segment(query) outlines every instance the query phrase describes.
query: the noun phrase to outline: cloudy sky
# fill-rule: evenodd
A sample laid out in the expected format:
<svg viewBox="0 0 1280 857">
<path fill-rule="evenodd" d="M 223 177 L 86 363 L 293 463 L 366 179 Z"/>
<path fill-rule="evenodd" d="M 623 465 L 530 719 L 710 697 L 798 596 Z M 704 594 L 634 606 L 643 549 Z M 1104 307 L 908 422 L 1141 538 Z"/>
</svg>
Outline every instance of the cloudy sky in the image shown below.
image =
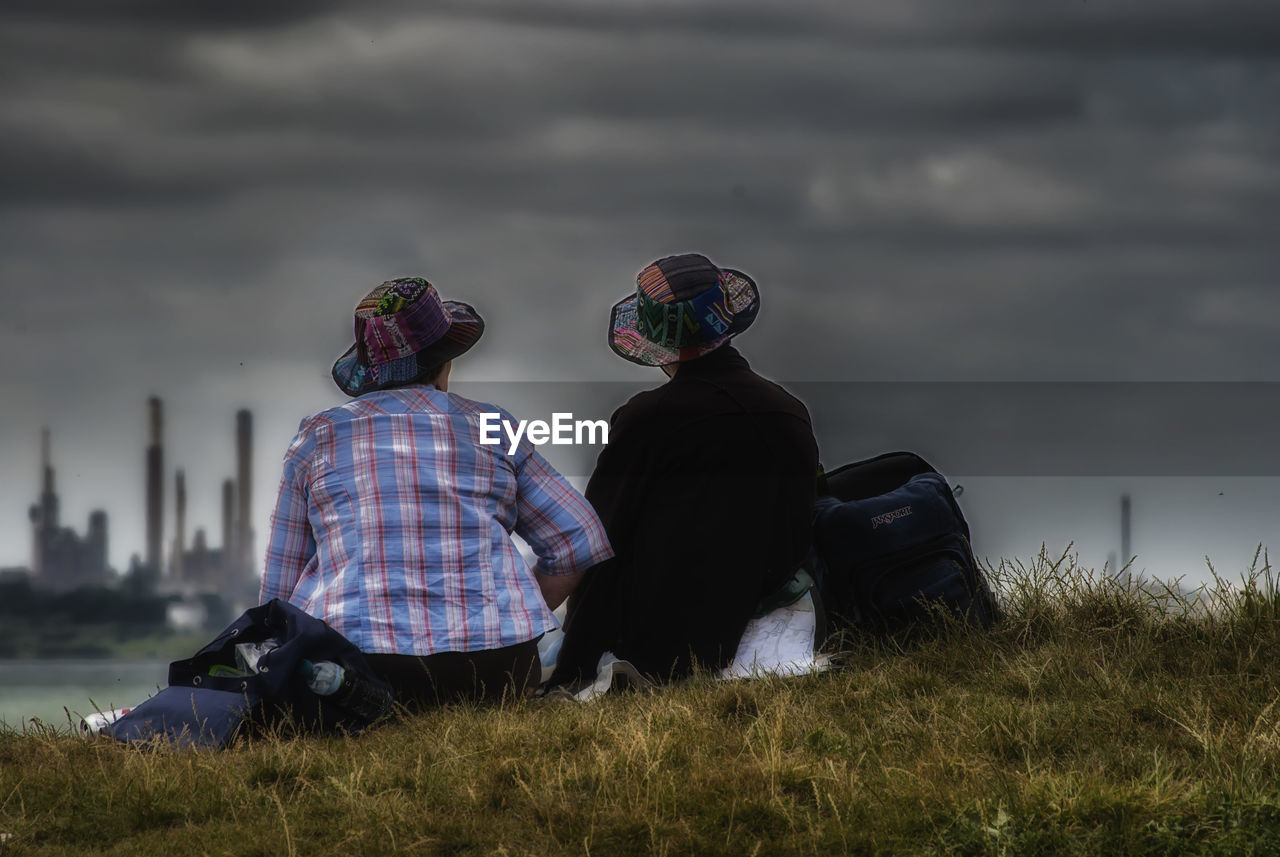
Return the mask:
<svg viewBox="0 0 1280 857">
<path fill-rule="evenodd" d="M 1119 545 L 1114 523 L 1120 491 L 1135 493 L 1135 549 L 1218 555 L 1232 573 L 1278 518 L 1280 467 L 1266 441 L 1280 383 L 1280 25 L 1271 0 L 995 0 L 971 5 L 938 0 L 610 0 L 403 2 L 8 0 L 0 8 L 0 357 L 7 367 L 0 381 L 0 567 L 30 562 L 27 508 L 39 494 L 40 427 L 50 427 L 64 523 L 82 531 L 91 508 L 111 512 L 111 562 L 122 569 L 141 547 L 146 397 L 165 399 L 167 465 L 186 469 L 189 529 L 204 525 L 217 543 L 220 481 L 234 472 L 234 410 L 248 406 L 256 418 L 254 514 L 261 544 L 284 449 L 302 416 L 342 399 L 327 370 L 349 343 L 352 306 L 367 289 L 394 275 L 421 274 L 486 316 L 486 339 L 455 369 L 455 390 L 590 382 L 616 396 L 659 379 L 610 355 L 603 342 L 606 312 L 654 257 L 693 249 L 752 274 L 765 293 L 760 319 L 739 344 L 759 371 L 807 390 L 827 464 L 911 445 L 963 480 L 980 553 L 1011 556 L 1073 540 L 1099 562 Z M 953 384 L 946 408 L 920 406 L 920 381 Z M 865 392 L 888 384 L 898 398 L 869 409 Z M 965 439 L 981 437 L 984 454 L 971 456 Z"/>
</svg>

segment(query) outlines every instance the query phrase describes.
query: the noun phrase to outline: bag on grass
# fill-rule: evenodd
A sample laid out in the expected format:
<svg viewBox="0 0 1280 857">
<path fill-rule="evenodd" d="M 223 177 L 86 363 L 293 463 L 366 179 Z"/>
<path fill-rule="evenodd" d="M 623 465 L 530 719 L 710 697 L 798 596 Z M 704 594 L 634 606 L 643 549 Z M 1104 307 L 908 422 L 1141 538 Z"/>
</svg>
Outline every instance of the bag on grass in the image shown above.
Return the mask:
<svg viewBox="0 0 1280 857">
<path fill-rule="evenodd" d="M 230 743 L 242 727 L 269 727 L 286 719 L 303 731 L 358 731 L 372 721 L 368 704 L 357 710 L 339 703 L 340 696 L 323 696 L 311 690 L 304 674 L 303 660 L 316 664 L 327 661 L 340 665 L 365 692 L 365 702 L 371 697 L 385 700 L 385 711 L 390 711 L 393 689 L 373 674 L 359 649 L 325 622 L 278 598 L 248 610 L 193 656 L 170 663 L 168 687 L 127 712 L 106 728 L 109 735 L 128 744 L 163 737 L 180 746 L 223 747 Z"/>
<path fill-rule="evenodd" d="M 999 616 L 995 599 L 971 552 L 969 527 L 945 478 L 921 457 L 909 452 L 894 452 L 846 465 L 826 474 L 826 495 L 819 498 L 814 507 L 814 551 L 821 564 L 821 590 L 831 630 L 858 629 L 880 636 L 930 626 L 938 609 L 963 620 L 986 628 Z"/>
</svg>

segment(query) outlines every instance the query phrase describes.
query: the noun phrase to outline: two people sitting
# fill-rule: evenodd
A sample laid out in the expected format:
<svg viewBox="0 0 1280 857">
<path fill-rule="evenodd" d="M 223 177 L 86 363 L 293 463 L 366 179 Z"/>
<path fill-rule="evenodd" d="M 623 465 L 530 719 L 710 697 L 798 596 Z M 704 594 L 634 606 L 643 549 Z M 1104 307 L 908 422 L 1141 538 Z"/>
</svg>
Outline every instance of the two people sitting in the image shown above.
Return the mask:
<svg viewBox="0 0 1280 857">
<path fill-rule="evenodd" d="M 537 640 L 557 625 L 552 611 L 567 599 L 564 636 L 552 684 L 570 684 L 593 677 L 602 653 L 611 652 L 658 682 L 678 679 L 698 668 L 726 667 L 760 598 L 786 582 L 807 553 L 819 455 L 806 408 L 782 388 L 756 374 L 730 341 L 755 321 L 761 298 L 752 278 L 695 253 L 662 258 L 639 272 L 636 290 L 610 312 L 609 345 L 623 359 L 664 370 L 668 382 L 635 396 L 612 415 L 609 437 L 583 497 L 523 438 L 511 455 L 504 445 L 480 444 L 482 413 L 513 417 L 497 405 L 473 401 L 448 390 L 451 364 L 479 340 L 485 324 L 471 305 L 442 299 L 426 280 L 406 277 L 378 285 L 355 309 L 355 344 L 333 365 L 332 378 L 352 400 L 303 420 L 286 454 L 268 545 L 260 598 L 279 597 L 324 620 L 364 652 L 372 670 L 393 685 L 399 702 L 412 709 L 463 699 L 491 700 L 532 691 L 541 676 Z M 531 569 L 509 539 L 514 531 L 537 555 Z"/>
</svg>

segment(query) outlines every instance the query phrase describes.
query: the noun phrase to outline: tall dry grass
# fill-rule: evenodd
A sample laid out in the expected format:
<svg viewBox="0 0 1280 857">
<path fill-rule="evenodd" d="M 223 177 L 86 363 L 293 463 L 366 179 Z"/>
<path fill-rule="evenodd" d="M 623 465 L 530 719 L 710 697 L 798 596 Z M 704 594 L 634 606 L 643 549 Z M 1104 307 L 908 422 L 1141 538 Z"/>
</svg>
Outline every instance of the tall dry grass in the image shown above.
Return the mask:
<svg viewBox="0 0 1280 857">
<path fill-rule="evenodd" d="M 1029 563 L 1003 563 L 988 570 L 1008 615 L 997 628 L 981 634 L 954 626 L 914 644 L 852 640 L 833 672 L 797 678 L 720 683 L 703 676 L 655 694 L 615 694 L 591 703 L 519 700 L 495 708 L 459 707 L 411 717 L 357 737 L 250 740 L 218 752 L 139 750 L 35 725 L 0 737 L 0 854 L 582 854 L 1266 855 L 1280 853 L 1280 604 L 1275 577 L 1264 554 L 1245 575 L 1195 590 L 1107 578 L 1078 567 L 1073 556 L 1042 556 Z"/>
</svg>

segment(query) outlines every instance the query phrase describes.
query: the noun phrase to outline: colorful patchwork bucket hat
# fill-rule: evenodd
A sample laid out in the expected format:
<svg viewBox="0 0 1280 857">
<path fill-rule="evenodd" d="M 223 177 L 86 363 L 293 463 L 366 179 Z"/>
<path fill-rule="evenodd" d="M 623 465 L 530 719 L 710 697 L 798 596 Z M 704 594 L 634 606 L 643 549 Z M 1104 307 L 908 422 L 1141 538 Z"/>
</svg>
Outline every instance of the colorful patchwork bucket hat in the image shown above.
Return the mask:
<svg viewBox="0 0 1280 857">
<path fill-rule="evenodd" d="M 413 382 L 432 369 L 470 349 L 479 340 L 485 324 L 473 307 L 459 301 L 443 301 L 428 281 L 416 276 L 387 281 L 372 290 L 357 306 L 354 315 L 355 342 L 334 364 L 331 375 L 339 387 L 350 396 L 358 396 L 371 391 Z"/>
<path fill-rule="evenodd" d="M 636 294 L 617 303 L 611 310 L 609 341 L 611 349 L 623 358 L 640 365 L 659 366 L 695 359 L 708 353 L 748 328 L 758 314 L 760 299 L 758 288 L 750 277 L 740 271 L 719 268 L 701 254 L 682 254 L 659 259 L 638 273 Z"/>
</svg>

